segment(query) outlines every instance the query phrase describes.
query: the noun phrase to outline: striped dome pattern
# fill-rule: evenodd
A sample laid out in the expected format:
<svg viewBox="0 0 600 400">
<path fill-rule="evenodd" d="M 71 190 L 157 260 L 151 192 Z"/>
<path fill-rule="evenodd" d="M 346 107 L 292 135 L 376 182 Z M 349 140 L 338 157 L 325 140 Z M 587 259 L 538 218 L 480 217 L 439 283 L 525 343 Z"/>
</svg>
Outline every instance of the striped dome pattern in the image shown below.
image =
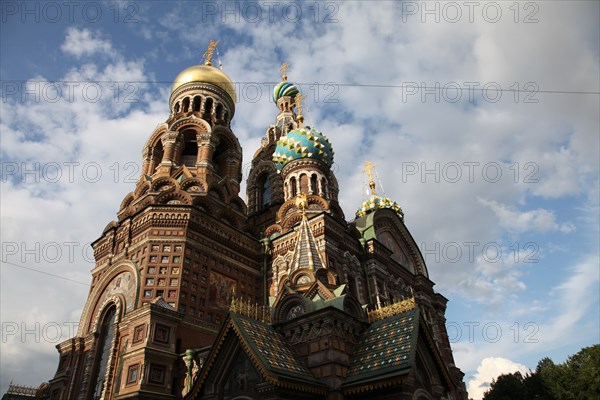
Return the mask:
<svg viewBox="0 0 600 400">
<path fill-rule="evenodd" d="M 289 162 L 297 159 L 310 158 L 322 161 L 330 168 L 333 163 L 333 159 L 334 151 L 327 137 L 320 132 L 308 127 L 302 127 L 288 132 L 287 135 L 283 136 L 277 141 L 277 146 L 273 156 L 273 160 L 279 172 Z"/>
<path fill-rule="evenodd" d="M 273 93 L 273 99 L 276 103 L 281 97 L 288 96 L 293 99 L 299 92 L 298 88 L 292 83 L 284 81 L 275 86 Z"/>
</svg>

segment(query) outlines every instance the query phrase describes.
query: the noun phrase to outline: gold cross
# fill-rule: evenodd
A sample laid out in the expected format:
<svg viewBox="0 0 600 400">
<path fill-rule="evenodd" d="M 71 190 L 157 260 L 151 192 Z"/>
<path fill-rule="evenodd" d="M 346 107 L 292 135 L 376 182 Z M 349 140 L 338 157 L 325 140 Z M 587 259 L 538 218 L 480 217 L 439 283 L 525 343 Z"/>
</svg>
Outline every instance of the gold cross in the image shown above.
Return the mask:
<svg viewBox="0 0 600 400">
<path fill-rule="evenodd" d="M 375 166 L 374 164 L 369 161 L 367 161 L 362 171 L 366 172 L 369 178 L 369 185 L 371 189 L 373 195 L 376 195 L 375 188 L 375 183 L 373 179 L 373 175 L 372 171 Z"/>
<path fill-rule="evenodd" d="M 209 65 L 212 65 L 211 59 L 212 60 L 214 50 L 219 43 L 219 41 L 214 42 L 211 38 L 209 44 L 207 51 L 203 54 L 203 59 L 205 59 L 205 64 L 211 66 Z"/>
<path fill-rule="evenodd" d="M 279 69 L 282 73 L 282 77 L 283 81 L 287 81 L 287 69 L 291 66 L 287 63 L 283 63 Z"/>
<path fill-rule="evenodd" d="M 298 114 L 301 114 L 303 109 L 302 102 L 307 96 L 308 95 L 303 95 L 299 93 L 295 96 L 294 104 L 296 107 L 298 111 Z"/>
</svg>

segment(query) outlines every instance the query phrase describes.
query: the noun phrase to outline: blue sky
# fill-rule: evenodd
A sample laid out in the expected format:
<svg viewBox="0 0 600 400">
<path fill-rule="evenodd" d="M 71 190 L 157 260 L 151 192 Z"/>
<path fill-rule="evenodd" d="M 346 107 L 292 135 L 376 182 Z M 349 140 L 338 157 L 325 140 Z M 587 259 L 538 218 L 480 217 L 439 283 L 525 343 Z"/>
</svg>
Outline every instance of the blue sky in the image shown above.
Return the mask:
<svg viewBox="0 0 600 400">
<path fill-rule="evenodd" d="M 447 325 L 457 364 L 464 372 L 471 396 L 478 398 L 490 380 L 499 373 L 532 368 L 545 355 L 559 363 L 582 347 L 599 342 L 599 112 L 600 108 L 598 1 L 506 2 L 422 2 L 366 1 L 306 3 L 159 1 L 58 2 L 2 1 L 0 134 L 2 163 L 1 209 L 2 227 L 0 392 L 12 381 L 33 386 L 53 376 L 57 363 L 56 344 L 72 335 L 86 299 L 92 262 L 88 244 L 99 237 L 138 178 L 142 147 L 156 125 L 167 118 L 169 87 L 179 71 L 199 62 L 210 39 L 220 40 L 219 53 L 224 70 L 237 85 L 239 98 L 232 127 L 244 148 L 244 164 L 248 163 L 277 111 L 270 98 L 271 87 L 280 79 L 278 68 L 284 61 L 292 64 L 288 76 L 306 95 L 306 122 L 327 134 L 333 145 L 342 206 L 349 221 L 365 196 L 361 167 L 367 159 L 375 163 L 385 194 L 399 202 L 406 215 L 406 224 L 421 247 L 437 291 L 448 297 Z"/>
</svg>

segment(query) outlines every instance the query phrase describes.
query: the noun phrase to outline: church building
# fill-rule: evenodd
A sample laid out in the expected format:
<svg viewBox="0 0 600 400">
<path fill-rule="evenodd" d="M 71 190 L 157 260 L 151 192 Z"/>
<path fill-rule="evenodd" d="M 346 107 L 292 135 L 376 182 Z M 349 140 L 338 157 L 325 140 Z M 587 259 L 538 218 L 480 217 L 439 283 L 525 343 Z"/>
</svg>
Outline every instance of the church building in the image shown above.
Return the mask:
<svg viewBox="0 0 600 400">
<path fill-rule="evenodd" d="M 302 95 L 296 85 L 288 81 L 284 63 L 282 81 L 274 88 L 274 123 L 267 127 L 259 149 L 255 152 L 246 184 L 246 202 L 239 196 L 242 177 L 242 148 L 231 127 L 237 102 L 235 86 L 231 79 L 211 62 L 215 43 L 211 41 L 204 64 L 191 66 L 177 76 L 171 90 L 168 117 L 150 135 L 142 150 L 142 173 L 134 189 L 121 202 L 116 221 L 110 222 L 92 245 L 96 262 L 92 275 L 91 286 L 76 336 L 57 345 L 59 361 L 55 376 L 47 384 L 44 397 L 51 399 L 203 399 L 210 400 L 317 399 L 330 400 L 357 399 L 466 400 L 463 374 L 455 365 L 445 326 L 446 298 L 435 291 L 420 251 L 404 222 L 404 213 L 397 203 L 379 194 L 370 163 L 364 168 L 369 178 L 370 197 L 348 220 L 338 202 L 339 185 L 332 169 L 334 161 L 333 145 L 317 127 L 305 126 L 302 111 Z"/>
</svg>

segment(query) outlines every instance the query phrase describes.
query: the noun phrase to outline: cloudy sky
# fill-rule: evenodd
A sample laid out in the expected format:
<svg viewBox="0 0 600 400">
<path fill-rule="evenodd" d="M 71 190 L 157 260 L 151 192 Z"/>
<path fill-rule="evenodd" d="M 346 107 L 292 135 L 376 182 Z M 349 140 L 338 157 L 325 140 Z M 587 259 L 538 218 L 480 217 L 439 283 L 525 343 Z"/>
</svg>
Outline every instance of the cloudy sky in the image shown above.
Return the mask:
<svg viewBox="0 0 600 400">
<path fill-rule="evenodd" d="M 306 95 L 306 121 L 329 136 L 335 150 L 335 169 L 341 187 L 340 198 L 348 221 L 365 196 L 361 166 L 368 160 L 374 162 L 385 194 L 399 202 L 406 215 L 406 223 L 423 252 L 436 290 L 448 298 L 447 326 L 457 364 L 463 370 L 471 397 L 479 398 L 493 377 L 503 372 L 533 369 L 545 355 L 560 363 L 583 347 L 599 342 L 599 34 L 598 1 L 467 2 L 331 1 L 308 2 L 158 1 L 59 2 L 9 1 L 1 2 L 1 244 L 1 339 L 0 392 L 4 393 L 10 381 L 34 386 L 53 377 L 58 361 L 55 345 L 73 335 L 87 296 L 93 263 L 89 243 L 97 239 L 139 177 L 142 147 L 155 126 L 167 118 L 169 87 L 179 71 L 200 61 L 210 39 L 220 40 L 219 54 L 224 70 L 237 85 L 239 99 L 232 127 L 243 147 L 246 165 L 277 111 L 269 96 L 283 61 L 292 64 L 288 76 Z"/>
</svg>

